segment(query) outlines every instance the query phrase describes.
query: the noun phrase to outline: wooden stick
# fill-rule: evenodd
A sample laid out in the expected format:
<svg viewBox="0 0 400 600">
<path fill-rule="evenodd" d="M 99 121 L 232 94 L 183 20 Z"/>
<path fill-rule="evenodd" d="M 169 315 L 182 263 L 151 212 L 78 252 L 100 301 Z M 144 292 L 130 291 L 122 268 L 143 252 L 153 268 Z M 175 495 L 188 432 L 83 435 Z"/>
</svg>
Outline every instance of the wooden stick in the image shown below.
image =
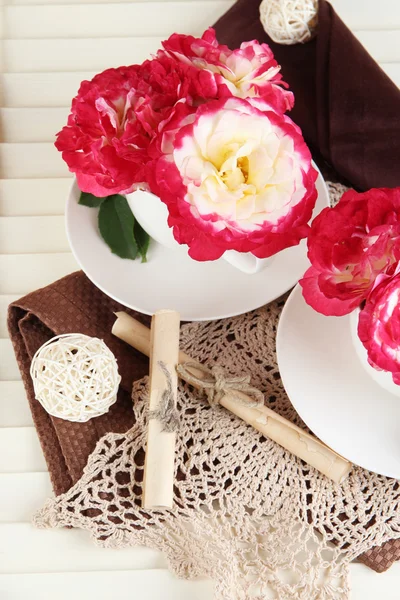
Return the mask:
<svg viewBox="0 0 400 600">
<path fill-rule="evenodd" d="M 238 402 L 237 398 L 227 394 L 221 400 L 221 405 L 263 434 L 276 442 L 306 462 L 337 483 L 342 483 L 352 469 L 352 464 L 315 437 L 306 432 L 265 406 L 257 407 L 250 406 L 252 399 L 242 393 L 243 402 Z M 125 313 L 116 313 L 117 319 L 111 332 L 115 335 L 148 356 L 150 352 L 150 330 Z M 180 351 L 179 356 L 179 363 L 197 363 L 192 358 Z M 193 369 L 193 374 L 200 379 L 205 376 L 203 371 Z"/>
<path fill-rule="evenodd" d="M 175 444 L 175 433 L 164 431 L 164 423 L 158 418 L 151 415 L 158 411 L 163 400 L 163 393 L 169 391 L 174 396 L 174 402 L 176 406 L 177 384 L 177 378 L 176 367 L 178 363 L 179 347 L 179 332 L 180 320 L 178 312 L 167 310 L 162 310 L 155 313 L 152 320 L 151 333 L 148 348 L 150 359 L 150 383 L 149 406 L 150 412 L 144 470 L 143 499 L 142 506 L 147 509 L 158 508 L 172 508 L 173 502 L 173 487 Z"/>
</svg>

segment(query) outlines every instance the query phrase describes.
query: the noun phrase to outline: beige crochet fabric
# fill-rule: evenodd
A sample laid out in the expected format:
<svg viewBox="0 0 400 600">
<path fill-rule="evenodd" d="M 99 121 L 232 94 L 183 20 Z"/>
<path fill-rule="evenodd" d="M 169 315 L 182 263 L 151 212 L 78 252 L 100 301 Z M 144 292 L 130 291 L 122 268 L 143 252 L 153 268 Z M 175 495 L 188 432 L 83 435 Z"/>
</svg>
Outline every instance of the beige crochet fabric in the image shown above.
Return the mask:
<svg viewBox="0 0 400 600">
<path fill-rule="evenodd" d="M 141 510 L 147 399 L 147 378 L 134 384 L 132 402 L 137 424 L 126 434 L 109 434 L 100 440 L 79 482 L 68 492 L 48 502 L 36 516 L 36 524 L 42 527 L 72 526 L 89 530 L 96 541 L 103 546 L 122 547 L 132 545 L 142 545 L 163 550 L 173 572 L 184 578 L 208 577 L 216 581 L 215 597 L 219 599 L 340 600 L 348 598 L 347 564 L 365 551 L 390 539 L 400 538 L 400 483 L 356 467 L 342 486 L 335 484 L 220 407 L 212 408 L 186 385 L 181 384 L 179 390 L 180 429 L 177 436 L 174 510 Z M 266 307 L 239 317 L 216 322 L 188 324 L 182 327 L 181 348 L 191 356 L 209 366 L 219 363 L 232 375 L 251 373 L 253 384 L 265 393 L 267 404 L 300 426 L 304 426 L 292 407 L 282 387 L 275 356 L 275 332 L 283 301 L 276 301 Z"/>
</svg>

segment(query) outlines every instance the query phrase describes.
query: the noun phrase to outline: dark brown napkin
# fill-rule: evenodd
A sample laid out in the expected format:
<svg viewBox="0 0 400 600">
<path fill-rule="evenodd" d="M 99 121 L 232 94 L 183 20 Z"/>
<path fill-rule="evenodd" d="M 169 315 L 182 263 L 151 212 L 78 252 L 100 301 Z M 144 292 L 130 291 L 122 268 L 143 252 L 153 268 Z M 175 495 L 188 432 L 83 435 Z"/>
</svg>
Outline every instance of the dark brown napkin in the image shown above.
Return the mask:
<svg viewBox="0 0 400 600">
<path fill-rule="evenodd" d="M 133 418 L 131 394 L 133 380 L 143 377 L 148 371 L 148 359 L 111 334 L 111 329 L 115 320 L 114 311 L 124 310 L 143 322 L 149 323 L 149 318 L 129 310 L 109 298 L 94 286 L 81 271 L 68 276 L 44 288 L 30 294 L 9 306 L 8 317 L 8 328 L 26 391 L 32 414 L 48 467 L 54 490 L 57 495 L 66 491 L 80 478 L 89 456 L 99 439 L 108 432 L 126 432 L 133 424 Z M 119 371 L 122 378 L 117 401 L 106 414 L 84 423 L 74 423 L 50 416 L 35 398 L 32 382 L 29 372 L 32 357 L 40 346 L 55 335 L 76 332 L 103 339 L 117 358 Z"/>
<path fill-rule="evenodd" d="M 400 187 L 400 91 L 386 75 L 336 14 L 331 5 L 324 0 L 319 0 L 319 20 L 317 37 L 307 43 L 287 46 L 274 43 L 265 32 L 259 18 L 260 0 L 239 0 L 215 25 L 218 41 L 236 49 L 241 42 L 253 39 L 269 44 L 282 68 L 283 77 L 295 95 L 295 108 L 288 114 L 300 126 L 317 162 L 321 168 L 321 158 L 332 166 L 343 181 L 360 190 L 365 190 L 375 187 Z"/>
<path fill-rule="evenodd" d="M 125 432 L 134 424 L 131 395 L 132 383 L 148 373 L 148 359 L 111 334 L 115 311 L 123 310 L 149 325 L 149 318 L 129 310 L 107 297 L 90 282 L 81 271 L 70 275 L 11 304 L 9 308 L 8 319 L 9 331 L 29 402 L 33 418 L 48 467 L 54 490 L 57 495 L 67 491 L 81 476 L 89 456 L 99 439 L 108 432 Z M 122 379 L 117 401 L 106 414 L 84 423 L 74 423 L 50 416 L 35 399 L 33 387 L 29 372 L 32 357 L 40 346 L 55 335 L 74 332 L 102 338 L 115 355 Z M 400 557 L 400 545 L 399 541 L 386 544 L 380 548 L 374 548 L 360 558 L 374 570 L 384 570 Z"/>
</svg>

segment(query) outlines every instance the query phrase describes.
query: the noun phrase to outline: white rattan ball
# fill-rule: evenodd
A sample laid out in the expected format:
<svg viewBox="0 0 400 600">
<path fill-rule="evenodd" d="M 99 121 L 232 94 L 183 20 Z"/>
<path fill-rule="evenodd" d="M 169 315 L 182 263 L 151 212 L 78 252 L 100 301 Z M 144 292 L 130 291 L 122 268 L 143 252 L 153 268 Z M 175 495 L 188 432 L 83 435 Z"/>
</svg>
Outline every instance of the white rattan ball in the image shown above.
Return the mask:
<svg viewBox="0 0 400 600">
<path fill-rule="evenodd" d="M 85 422 L 92 418 L 106 413 L 111 405 L 116 401 L 118 388 L 121 378 L 118 372 L 117 362 L 113 354 L 102 340 L 81 334 L 64 334 L 51 339 L 40 348 L 33 357 L 30 370 L 36 398 L 50 415 L 67 420 L 77 422 Z"/>
<path fill-rule="evenodd" d="M 318 17 L 318 0 L 262 0 L 260 7 L 260 19 L 265 31 L 271 38 L 275 42 L 288 45 L 306 42 L 313 37 L 317 27 Z"/>
</svg>

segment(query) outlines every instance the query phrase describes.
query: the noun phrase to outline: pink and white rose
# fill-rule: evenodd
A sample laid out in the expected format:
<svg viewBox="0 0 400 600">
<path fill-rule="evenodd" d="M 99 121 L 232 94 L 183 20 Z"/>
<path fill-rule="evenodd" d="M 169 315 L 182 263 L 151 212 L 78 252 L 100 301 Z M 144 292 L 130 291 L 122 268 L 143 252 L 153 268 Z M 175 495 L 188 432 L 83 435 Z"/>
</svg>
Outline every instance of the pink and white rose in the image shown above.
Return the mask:
<svg viewBox="0 0 400 600">
<path fill-rule="evenodd" d="M 189 245 L 189 256 L 200 261 L 217 259 L 227 250 L 252 253 L 259 258 L 267 257 L 296 244 L 308 234 L 308 224 L 317 196 L 315 185 L 317 174 L 311 164 L 311 156 L 298 127 L 285 115 L 278 115 L 274 111 L 262 112 L 249 101 L 232 97 L 205 104 L 195 109 L 182 105 L 177 106 L 157 145 L 152 149 L 154 160 L 149 173 L 151 189 L 166 203 L 169 211 L 169 224 L 178 243 Z"/>
<path fill-rule="evenodd" d="M 253 103 L 263 110 L 283 112 L 293 105 L 293 95 L 284 89 L 287 85 L 282 82 L 278 66 L 269 47 L 256 41 L 243 44 L 239 50 L 232 51 L 217 42 L 214 31 L 210 28 L 200 40 L 189 36 L 174 35 L 164 43 L 165 50 L 160 50 L 154 58 L 139 65 L 109 69 L 97 75 L 90 81 L 83 81 L 77 95 L 73 100 L 67 124 L 57 135 L 56 146 L 60 151 L 71 172 L 75 173 L 80 190 L 99 196 L 105 196 L 117 193 L 129 193 L 139 185 L 146 185 L 147 164 L 150 159 L 149 147 L 161 134 L 179 103 L 194 108 L 211 100 L 234 96 L 243 97 L 253 97 Z"/>
<path fill-rule="evenodd" d="M 349 313 L 355 309 L 365 300 L 372 289 L 378 276 L 383 273 L 390 273 L 400 258 L 400 188 L 395 189 L 373 189 L 364 193 L 358 193 L 353 190 L 346 192 L 335 207 L 324 209 L 313 221 L 308 238 L 308 255 L 311 265 L 300 282 L 306 302 L 317 311 L 325 315 L 339 316 Z"/>
<path fill-rule="evenodd" d="M 267 44 L 260 44 L 255 40 L 242 43 L 240 48 L 232 51 L 227 46 L 218 44 L 214 30 L 210 27 L 200 39 L 185 35 L 173 34 L 167 41 L 163 42 L 163 47 L 169 55 L 184 63 L 193 65 L 199 69 L 207 71 L 213 74 L 218 88 L 218 97 L 233 96 L 241 98 L 258 97 L 265 103 L 267 109 L 272 108 L 278 112 L 283 113 L 292 108 L 294 103 L 294 97 L 292 92 L 285 90 L 288 86 L 282 79 L 280 72 L 280 67 L 274 58 L 272 51 Z"/>
<path fill-rule="evenodd" d="M 367 351 L 369 363 L 376 369 L 386 371 L 392 374 L 393 381 L 396 385 L 400 385 L 400 279 L 399 266 L 393 276 L 381 275 L 376 280 L 376 285 L 366 300 L 365 307 L 360 311 L 358 329 L 358 334 L 360 339 Z"/>
</svg>

